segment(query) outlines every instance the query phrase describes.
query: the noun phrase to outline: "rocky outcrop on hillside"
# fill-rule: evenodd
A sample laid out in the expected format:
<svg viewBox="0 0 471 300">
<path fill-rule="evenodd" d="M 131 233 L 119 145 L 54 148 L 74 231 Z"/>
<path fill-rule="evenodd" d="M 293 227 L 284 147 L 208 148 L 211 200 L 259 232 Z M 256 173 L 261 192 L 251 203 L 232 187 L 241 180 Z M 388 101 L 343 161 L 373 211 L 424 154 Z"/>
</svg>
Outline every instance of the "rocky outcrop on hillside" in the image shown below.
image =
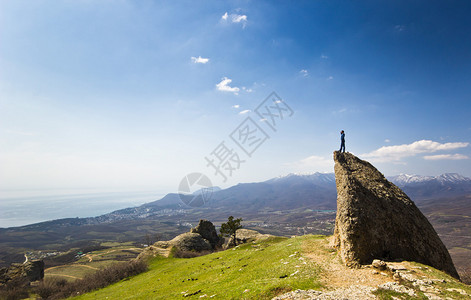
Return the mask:
<svg viewBox="0 0 471 300">
<path fill-rule="evenodd" d="M 202 238 L 206 240 L 210 243 L 212 248 L 215 249 L 220 243 L 221 242 L 214 225 L 210 221 L 202 219 L 196 227 L 191 229 L 190 232 L 200 234 Z"/>
<path fill-rule="evenodd" d="M 169 241 L 169 244 L 178 249 L 184 251 L 193 251 L 198 252 L 205 251 L 209 251 L 214 250 L 208 240 L 204 239 L 200 234 L 188 232 L 180 235 Z"/>
<path fill-rule="evenodd" d="M 273 235 L 260 233 L 254 230 L 246 229 L 241 228 L 236 231 L 236 242 L 235 244 L 232 236 L 228 239 L 226 239 L 226 240 L 223 247 L 225 249 L 229 248 L 229 245 L 237 245 L 246 243 L 255 242 L 271 237 L 273 237 Z"/>
<path fill-rule="evenodd" d="M 12 280 L 22 279 L 26 279 L 31 282 L 43 279 L 44 275 L 44 262 L 41 260 L 33 260 L 22 263 L 24 264 L 18 263 L 13 263 L 10 267 L 6 268 L 0 268 L 0 284 L 4 284 Z"/>
<path fill-rule="evenodd" d="M 171 240 L 167 241 L 159 241 L 148 247 L 137 257 L 137 260 L 145 259 L 159 255 L 168 257 L 172 248 L 174 248 L 179 251 L 204 252 L 202 251 L 209 252 L 214 251 L 222 242 L 218 236 L 214 225 L 209 220 L 200 220 L 198 225 L 194 228 L 191 228 L 190 232 L 184 233 L 177 236 Z"/>
<path fill-rule="evenodd" d="M 337 215 L 333 242 L 345 264 L 350 267 L 357 267 L 361 265 L 370 264 L 374 259 L 397 260 L 408 260 L 423 263 L 444 271 L 454 277 L 459 278 L 448 251 L 427 219 L 403 191 L 389 181 L 371 164 L 349 153 L 334 152 L 335 172 L 337 191 Z"/>
</svg>

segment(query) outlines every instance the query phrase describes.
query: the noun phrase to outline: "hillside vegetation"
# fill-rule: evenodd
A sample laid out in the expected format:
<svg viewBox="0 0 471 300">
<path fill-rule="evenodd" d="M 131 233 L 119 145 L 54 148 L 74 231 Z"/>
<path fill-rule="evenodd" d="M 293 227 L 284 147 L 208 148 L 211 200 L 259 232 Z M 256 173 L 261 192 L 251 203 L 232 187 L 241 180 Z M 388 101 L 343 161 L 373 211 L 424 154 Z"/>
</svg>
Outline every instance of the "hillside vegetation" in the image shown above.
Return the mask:
<svg viewBox="0 0 471 300">
<path fill-rule="evenodd" d="M 77 299 L 147 299 L 163 299 L 189 297 L 198 298 L 205 295 L 214 299 L 270 299 L 275 295 L 295 289 L 321 288 L 319 275 L 321 271 L 320 266 L 302 254 L 303 245 L 310 239 L 324 239 L 324 237 L 316 236 L 304 236 L 290 239 L 279 237 L 271 238 L 261 242 L 245 244 L 232 249 L 204 256 L 188 259 L 158 257 L 151 261 L 149 271 L 101 290 L 77 297 Z"/>
<path fill-rule="evenodd" d="M 280 299 L 302 299 L 295 296 L 307 296 L 323 292 L 325 296 L 330 295 L 336 299 L 347 296 L 351 299 L 394 299 L 427 299 L 432 296 L 455 299 L 470 299 L 471 287 L 459 282 L 441 271 L 414 262 L 388 263 L 388 266 L 401 270 L 400 279 L 394 269 L 376 270 L 369 266 L 358 269 L 347 269 L 340 260 L 337 252 L 328 247 L 328 237 L 307 235 L 290 238 L 274 237 L 258 242 L 241 245 L 232 249 L 190 259 L 157 257 L 150 261 L 149 271 L 121 281 L 105 288 L 74 298 L 75 299 L 198 299 L 202 298 L 221 299 L 270 299 L 281 294 Z M 296 291 L 289 294 L 285 294 L 290 291 Z"/>
</svg>

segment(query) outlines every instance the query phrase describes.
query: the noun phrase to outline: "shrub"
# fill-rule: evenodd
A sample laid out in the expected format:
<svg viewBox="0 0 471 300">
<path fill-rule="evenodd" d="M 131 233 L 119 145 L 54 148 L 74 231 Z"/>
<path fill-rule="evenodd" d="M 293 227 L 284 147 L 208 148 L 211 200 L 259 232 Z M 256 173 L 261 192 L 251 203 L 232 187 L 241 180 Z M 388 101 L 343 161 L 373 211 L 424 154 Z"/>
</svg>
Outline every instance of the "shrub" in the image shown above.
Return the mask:
<svg viewBox="0 0 471 300">
<path fill-rule="evenodd" d="M 126 278 L 132 276 L 139 274 L 147 270 L 147 265 L 143 260 L 136 261 L 117 263 L 91 274 L 86 276 L 82 279 L 71 282 L 67 282 L 62 280 L 52 279 L 46 279 L 37 287 L 36 291 L 42 299 L 57 299 L 66 298 L 71 296 L 85 293 L 102 288 Z"/>
<path fill-rule="evenodd" d="M 9 281 L 3 286 L 0 287 L 0 299 L 10 300 L 14 300 L 28 298 L 29 296 L 28 290 L 27 288 L 29 285 L 29 281 L 25 278 L 18 278 Z"/>
<path fill-rule="evenodd" d="M 67 285 L 67 281 L 65 279 L 61 279 L 54 277 L 50 278 L 48 278 L 43 280 L 36 288 L 36 293 L 43 299 L 47 299 L 49 298 L 62 289 Z"/>
</svg>

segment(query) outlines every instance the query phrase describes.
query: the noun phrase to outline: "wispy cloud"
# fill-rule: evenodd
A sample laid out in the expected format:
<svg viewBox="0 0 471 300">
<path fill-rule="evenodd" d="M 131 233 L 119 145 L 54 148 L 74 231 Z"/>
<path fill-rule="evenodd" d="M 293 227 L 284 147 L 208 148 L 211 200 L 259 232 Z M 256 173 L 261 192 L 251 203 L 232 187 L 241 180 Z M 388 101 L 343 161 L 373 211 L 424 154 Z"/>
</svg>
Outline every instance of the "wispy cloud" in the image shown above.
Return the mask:
<svg viewBox="0 0 471 300">
<path fill-rule="evenodd" d="M 205 64 L 209 62 L 209 58 L 203 58 L 200 56 L 198 57 L 191 57 L 192 62 L 195 63 Z"/>
<path fill-rule="evenodd" d="M 240 114 L 243 115 L 241 114 L 246 114 L 250 112 L 252 110 L 244 110 L 238 113 Z"/>
<path fill-rule="evenodd" d="M 237 23 L 246 22 L 247 20 L 247 16 L 245 15 L 240 15 L 235 14 L 231 15 L 232 17 L 232 21 L 233 23 Z"/>
<path fill-rule="evenodd" d="M 404 25 L 397 25 L 393 28 L 398 32 L 401 32 L 405 30 L 406 28 L 406 26 Z"/>
<path fill-rule="evenodd" d="M 322 59 L 327 59 L 330 58 L 326 55 L 323 54 L 319 57 Z"/>
<path fill-rule="evenodd" d="M 240 105 L 238 104 L 234 105 L 231 107 L 237 109 L 240 108 Z"/>
<path fill-rule="evenodd" d="M 424 156 L 424 159 L 427 160 L 460 160 L 469 159 L 469 157 L 465 155 L 459 154 L 439 154 L 441 155 L 436 155 Z"/>
<path fill-rule="evenodd" d="M 229 21 L 233 23 L 238 23 L 242 24 L 243 28 L 245 28 L 247 21 L 247 15 L 233 14 L 228 14 L 228 12 L 224 12 L 226 13 L 220 18 L 225 22 L 229 22 Z"/>
<path fill-rule="evenodd" d="M 375 162 L 398 161 L 406 157 L 414 156 L 418 154 L 429 153 L 433 153 L 439 151 L 453 150 L 455 149 L 467 147 L 470 144 L 465 142 L 441 143 L 429 140 L 419 140 L 421 141 L 416 141 L 410 144 L 397 145 L 391 146 L 384 146 L 378 149 L 360 156 L 370 159 Z"/>
<path fill-rule="evenodd" d="M 329 80 L 333 80 L 335 78 L 332 76 L 330 76 L 326 79 Z"/>
<path fill-rule="evenodd" d="M 215 85 L 219 91 L 227 92 L 231 92 L 237 95 L 240 90 L 238 87 L 232 87 L 228 85 L 232 82 L 232 79 L 226 78 L 228 77 L 223 77 L 221 82 Z"/>
<path fill-rule="evenodd" d="M 301 69 L 303 70 L 299 70 L 301 71 L 299 72 L 302 76 L 306 77 L 310 74 L 309 73 L 306 69 Z"/>
<path fill-rule="evenodd" d="M 248 93 L 254 92 L 253 91 L 253 89 L 251 88 L 242 87 L 242 91 L 243 90 Z"/>
<path fill-rule="evenodd" d="M 389 143 L 391 141 L 389 139 L 385 139 L 384 142 Z"/>
<path fill-rule="evenodd" d="M 346 108 L 341 108 L 337 110 L 332 112 L 335 116 L 337 114 L 342 114 L 348 111 L 348 109 Z"/>
</svg>

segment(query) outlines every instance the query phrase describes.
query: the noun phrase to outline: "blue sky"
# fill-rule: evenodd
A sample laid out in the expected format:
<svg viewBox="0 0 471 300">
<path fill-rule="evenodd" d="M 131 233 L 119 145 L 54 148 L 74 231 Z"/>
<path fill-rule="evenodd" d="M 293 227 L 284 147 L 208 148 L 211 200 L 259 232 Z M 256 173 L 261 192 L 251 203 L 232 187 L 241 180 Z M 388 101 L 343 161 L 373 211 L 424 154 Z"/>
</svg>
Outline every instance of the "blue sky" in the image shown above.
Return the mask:
<svg viewBox="0 0 471 300">
<path fill-rule="evenodd" d="M 346 130 L 346 149 L 371 162 L 387 176 L 402 173 L 429 175 L 455 172 L 471 177 L 471 33 L 471 4 L 464 1 L 124 1 L 0 1 L 0 189 L 79 189 L 175 191 L 181 179 L 190 172 L 205 173 L 215 185 L 228 186 L 243 182 L 259 181 L 293 172 L 333 172 L 332 151 L 339 148 L 339 130 Z M 249 157 L 229 136 L 248 116 L 269 136 Z M 288 105 L 294 113 L 279 120 L 274 132 L 255 110 L 274 90 L 282 98 L 279 105 Z M 225 181 L 207 162 L 222 141 L 242 162 Z"/>
</svg>

